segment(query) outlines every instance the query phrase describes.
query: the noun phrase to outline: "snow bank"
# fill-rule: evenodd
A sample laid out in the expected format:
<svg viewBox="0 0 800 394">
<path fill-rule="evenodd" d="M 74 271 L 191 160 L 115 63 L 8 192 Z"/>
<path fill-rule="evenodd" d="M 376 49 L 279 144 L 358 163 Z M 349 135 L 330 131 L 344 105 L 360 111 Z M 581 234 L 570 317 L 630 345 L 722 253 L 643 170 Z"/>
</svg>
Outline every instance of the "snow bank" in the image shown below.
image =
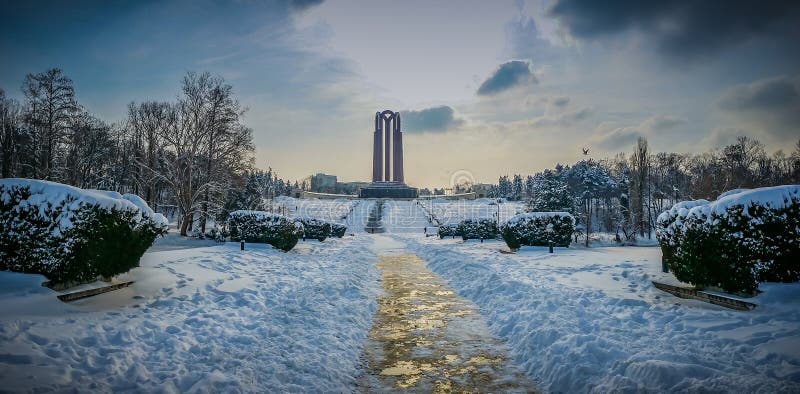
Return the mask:
<svg viewBox="0 0 800 394">
<path fill-rule="evenodd" d="M 94 206 L 113 211 L 131 212 L 136 214 L 135 220 L 147 219 L 164 228 L 168 225 L 168 220 L 162 215 L 154 212 L 140 197 L 130 194 L 122 195 L 118 192 L 88 189 L 82 189 L 67 185 L 48 181 L 17 178 L 0 179 L 0 202 L 7 204 L 11 202 L 11 193 L 13 189 L 29 188 L 30 196 L 19 202 L 20 209 L 30 206 L 39 207 L 40 217 L 44 220 L 51 220 L 45 214 L 47 205 L 54 207 L 69 202 L 59 214 L 56 220 L 61 231 L 69 229 L 73 223 L 76 213 L 86 206 Z"/>
<path fill-rule="evenodd" d="M 0 293 L 5 301 L 0 306 L 0 388 L 13 392 L 352 392 L 359 372 L 359 357 L 375 312 L 379 275 L 367 239 L 351 237 L 324 243 L 304 243 L 287 254 L 262 245 L 249 245 L 246 251 L 238 251 L 238 244 L 145 254 L 140 267 L 130 272 L 124 279 L 136 281 L 131 287 L 69 304 L 59 303 L 51 290 L 40 287 L 41 276 L 0 272 Z M 41 311 L 42 302 L 23 303 L 43 291 L 57 310 Z M 16 308 L 22 303 L 29 308 Z"/>
<path fill-rule="evenodd" d="M 781 209 L 788 208 L 793 202 L 800 201 L 800 185 L 784 185 L 782 186 L 766 187 L 754 189 L 735 189 L 721 194 L 719 199 L 712 202 L 705 200 L 696 200 L 679 202 L 675 204 L 667 211 L 658 216 L 658 222 L 665 227 L 675 221 L 680 226 L 686 218 L 691 217 L 703 219 L 710 223 L 716 219 L 712 215 L 726 216 L 731 208 L 742 207 L 742 214 L 749 216 L 750 209 L 754 206 L 759 206 L 771 209 Z M 665 228 L 665 232 L 671 229 Z"/>
<path fill-rule="evenodd" d="M 508 223 L 512 224 L 533 219 L 550 218 L 569 218 L 574 224 L 574 219 L 572 215 L 566 212 L 529 212 L 517 214 L 509 219 Z"/>
<path fill-rule="evenodd" d="M 750 301 L 760 305 L 750 312 L 733 311 L 696 301 L 679 299 L 652 287 L 651 280 L 680 284 L 672 276 L 660 272 L 660 251 L 656 248 L 627 248 L 566 249 L 549 255 L 546 248 L 531 248 L 513 255 L 498 254 L 499 242 L 446 244 L 418 237 L 405 237 L 404 241 L 460 294 L 479 305 L 493 333 L 507 341 L 513 358 L 547 392 L 800 392 L 800 300 L 800 285 L 771 284 L 763 287 L 764 293 Z"/>
</svg>

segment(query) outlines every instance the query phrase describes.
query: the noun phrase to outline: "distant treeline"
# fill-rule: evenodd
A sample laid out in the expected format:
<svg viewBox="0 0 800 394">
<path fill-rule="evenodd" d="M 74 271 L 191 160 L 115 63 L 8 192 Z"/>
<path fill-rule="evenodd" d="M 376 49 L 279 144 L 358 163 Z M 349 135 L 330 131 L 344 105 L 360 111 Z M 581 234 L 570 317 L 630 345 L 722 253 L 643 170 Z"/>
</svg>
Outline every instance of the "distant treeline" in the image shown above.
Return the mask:
<svg viewBox="0 0 800 394">
<path fill-rule="evenodd" d="M 490 192 L 490 196 L 527 201 L 530 211 L 567 211 L 575 214 L 588 240 L 588 234 L 593 231 L 616 233 L 619 239 L 633 240 L 638 236 L 650 236 L 657 216 L 678 201 L 696 199 L 713 200 L 727 190 L 800 183 L 800 140 L 790 154 L 779 150 L 769 156 L 760 141 L 740 136 L 736 142 L 721 149 L 699 154 L 650 153 L 646 139 L 640 138 L 631 154 L 620 153 L 613 158 L 600 160 L 586 159 L 571 165 L 560 165 L 529 176 L 516 174 L 512 177 L 502 176 Z"/>
<path fill-rule="evenodd" d="M 84 188 L 109 190 L 140 195 L 154 208 L 177 217 L 184 236 L 195 225 L 200 233 L 206 232 L 206 219 L 224 217 L 229 210 L 259 207 L 264 198 L 288 193 L 292 186 L 277 177 L 271 170 L 261 171 L 254 168 L 252 131 L 241 123 L 245 110 L 236 99 L 232 87 L 221 78 L 205 73 L 186 73 L 180 84 L 180 94 L 176 102 L 151 102 L 129 103 L 126 120 L 111 125 L 93 115 L 77 101 L 73 82 L 58 69 L 51 69 L 41 73 L 27 75 L 22 85 L 23 103 L 7 97 L 0 88 L 0 176 L 5 177 L 21 177 L 48 180 Z"/>
</svg>

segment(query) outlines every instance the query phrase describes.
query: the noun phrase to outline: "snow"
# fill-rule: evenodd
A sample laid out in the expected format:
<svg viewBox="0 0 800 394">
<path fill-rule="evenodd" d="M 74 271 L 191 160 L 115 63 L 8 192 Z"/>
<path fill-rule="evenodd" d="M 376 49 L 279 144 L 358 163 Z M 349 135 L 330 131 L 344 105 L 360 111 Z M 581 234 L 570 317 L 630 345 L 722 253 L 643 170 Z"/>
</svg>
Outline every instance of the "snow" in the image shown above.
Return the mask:
<svg viewBox="0 0 800 394">
<path fill-rule="evenodd" d="M 754 206 L 760 206 L 771 209 L 784 209 L 800 200 L 800 185 L 784 185 L 782 186 L 767 187 L 752 189 L 735 189 L 722 194 L 718 200 L 710 202 L 705 200 L 684 201 L 677 203 L 667 211 L 659 215 L 657 219 L 660 226 L 658 232 L 664 237 L 668 238 L 673 235 L 676 229 L 683 229 L 686 223 L 686 219 L 695 218 L 708 224 L 712 224 L 721 217 L 727 217 L 730 209 L 736 207 L 742 207 L 737 212 L 750 220 L 751 224 L 758 224 L 759 219 L 750 216 L 750 208 Z"/>
<path fill-rule="evenodd" d="M 17 178 L 0 179 L 0 190 L 4 190 L 0 198 L 5 203 L 9 203 L 11 198 L 8 189 L 28 187 L 31 194 L 26 200 L 20 201 L 19 206 L 23 207 L 32 206 L 40 206 L 39 212 L 43 219 L 51 219 L 45 215 L 45 209 L 47 205 L 56 206 L 65 202 L 69 199 L 73 199 L 72 203 L 62 210 L 56 220 L 62 232 L 72 226 L 75 213 L 84 206 L 97 206 L 109 210 L 132 212 L 136 213 L 138 218 L 150 219 L 158 226 L 164 227 L 168 226 L 168 221 L 163 215 L 153 212 L 141 198 L 135 195 L 129 194 L 122 195 L 117 192 L 87 189 L 82 189 L 67 185 L 48 181 Z"/>
<path fill-rule="evenodd" d="M 360 204 L 359 200 L 336 199 L 299 199 L 286 196 L 276 197 L 276 202 L 285 208 L 285 211 L 288 216 L 294 218 L 315 218 L 331 222 L 340 223 L 349 212 Z"/>
<path fill-rule="evenodd" d="M 441 199 L 423 200 L 419 200 L 434 216 L 442 224 L 457 224 L 466 219 L 480 219 L 484 218 L 491 219 L 495 217 L 499 209 L 501 222 L 519 213 L 524 211 L 525 207 L 524 203 L 504 200 L 499 205 L 496 199 L 487 199 L 468 200 L 447 200 Z"/>
<path fill-rule="evenodd" d="M 42 276 L 0 272 L 0 292 L 5 300 L 0 306 L 0 385 L 8 391 L 91 391 L 188 392 L 286 391 L 351 392 L 358 370 L 358 359 L 375 311 L 379 277 L 368 238 L 347 237 L 319 242 L 301 243 L 288 254 L 273 249 L 268 245 L 247 245 L 247 251 L 240 251 L 238 242 L 215 247 L 145 253 L 140 266 L 117 279 L 136 281 L 128 288 L 67 304 L 59 302 L 51 290 L 41 287 Z"/>
<path fill-rule="evenodd" d="M 516 223 L 524 221 L 540 218 L 548 218 L 553 217 L 555 218 L 566 217 L 570 218 L 574 222 L 572 215 L 566 212 L 528 212 L 524 213 L 521 213 L 514 216 L 509 219 L 507 223 Z"/>
<path fill-rule="evenodd" d="M 510 255 L 498 252 L 506 245 L 501 241 L 469 242 L 431 238 L 408 232 L 394 234 L 422 258 L 462 296 L 476 303 L 488 321 L 493 333 L 507 341 L 513 358 L 545 391 L 562 392 L 649 391 L 654 392 L 690 391 L 735 392 L 798 392 L 800 388 L 800 290 L 800 284 L 763 284 L 764 293 L 747 300 L 759 305 L 755 310 L 744 312 L 731 310 L 694 300 L 680 299 L 654 288 L 651 280 L 681 285 L 672 275 L 661 273 L 660 250 L 652 247 L 558 248 L 552 255 L 543 247 L 523 247 L 518 253 Z"/>
<path fill-rule="evenodd" d="M 467 242 L 423 236 L 423 228 L 431 226 L 422 207 L 410 201 L 386 201 L 383 235 L 367 235 L 362 230 L 374 201 L 284 200 L 290 217 L 306 215 L 327 220 L 347 212 L 348 237 L 300 243 L 287 254 L 265 245 L 247 244 L 245 252 L 235 243 L 179 250 L 164 250 L 189 245 L 167 237 L 145 254 L 139 267 L 115 279 L 136 281 L 131 287 L 68 304 L 58 302 L 53 291 L 40 286 L 43 276 L 0 271 L 0 387 L 8 391 L 277 392 L 354 392 L 361 367 L 359 359 L 375 312 L 380 283 L 375 254 L 417 254 L 461 296 L 477 304 L 492 334 L 506 341 L 514 362 L 547 392 L 800 392 L 800 284 L 760 284 L 763 293 L 747 301 L 759 304 L 753 311 L 735 311 L 694 300 L 680 299 L 652 287 L 651 280 L 682 286 L 671 274 L 661 273 L 661 251 L 653 247 L 557 248 L 552 255 L 544 247 L 523 247 L 515 254 L 499 253 L 507 246 L 501 241 Z M 489 218 L 498 207 L 482 202 L 441 201 L 423 202 L 448 218 Z M 500 204 L 503 219 L 512 217 L 517 204 Z M 672 209 L 689 211 L 695 207 L 688 203 Z M 739 198 L 750 191 L 721 198 Z"/>
</svg>

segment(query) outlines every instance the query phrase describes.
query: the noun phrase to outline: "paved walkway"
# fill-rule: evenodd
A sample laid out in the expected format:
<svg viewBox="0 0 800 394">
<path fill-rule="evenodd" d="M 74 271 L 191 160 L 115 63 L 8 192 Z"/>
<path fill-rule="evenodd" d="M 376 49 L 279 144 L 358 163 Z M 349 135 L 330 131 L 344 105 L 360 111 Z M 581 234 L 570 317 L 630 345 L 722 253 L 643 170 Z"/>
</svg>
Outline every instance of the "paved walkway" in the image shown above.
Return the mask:
<svg viewBox="0 0 800 394">
<path fill-rule="evenodd" d="M 431 271 L 423 260 L 412 254 L 381 255 L 377 264 L 382 271 L 382 280 L 386 294 L 378 299 L 379 308 L 365 347 L 364 356 L 369 371 L 360 385 L 367 392 L 393 392 L 398 391 L 423 392 L 536 392 L 535 385 L 509 362 L 504 342 L 490 334 L 475 305 L 455 294 L 440 277 Z"/>
</svg>

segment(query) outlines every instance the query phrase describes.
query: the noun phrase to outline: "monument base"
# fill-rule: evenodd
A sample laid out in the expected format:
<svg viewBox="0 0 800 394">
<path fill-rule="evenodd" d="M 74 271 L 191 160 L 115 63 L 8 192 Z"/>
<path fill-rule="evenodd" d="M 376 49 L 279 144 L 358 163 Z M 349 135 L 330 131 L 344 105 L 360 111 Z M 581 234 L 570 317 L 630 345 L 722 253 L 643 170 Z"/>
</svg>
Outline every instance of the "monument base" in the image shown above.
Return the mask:
<svg viewBox="0 0 800 394">
<path fill-rule="evenodd" d="M 359 198 L 378 198 L 401 199 L 414 199 L 418 197 L 419 193 L 419 189 L 410 187 L 403 183 L 397 182 L 373 182 L 370 186 L 364 187 L 359 190 Z"/>
</svg>

